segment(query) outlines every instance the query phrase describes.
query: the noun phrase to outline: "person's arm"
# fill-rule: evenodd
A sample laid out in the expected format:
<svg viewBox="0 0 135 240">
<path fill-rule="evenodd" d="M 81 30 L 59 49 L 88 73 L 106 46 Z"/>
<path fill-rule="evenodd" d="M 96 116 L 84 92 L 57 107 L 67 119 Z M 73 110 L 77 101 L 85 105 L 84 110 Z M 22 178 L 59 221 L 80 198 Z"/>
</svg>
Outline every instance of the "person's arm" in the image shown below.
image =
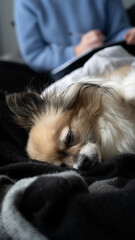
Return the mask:
<svg viewBox="0 0 135 240">
<path fill-rule="evenodd" d="M 79 44 L 74 47 L 76 56 L 77 56 L 85 52 L 94 48 L 96 48 L 102 46 L 104 42 L 105 38 L 105 37 L 99 30 L 95 29 L 96 30 L 92 30 L 85 34 L 81 37 L 81 42 L 80 40 Z"/>
<path fill-rule="evenodd" d="M 34 70 L 38 72 L 40 72 L 49 71 L 57 67 L 74 56 L 75 56 L 74 50 L 74 46 L 69 46 L 65 47 L 60 44 L 54 44 L 56 43 L 50 44 L 48 43 L 43 40 L 42 37 L 38 24 L 36 14 L 36 9 L 33 7 L 32 9 L 32 3 L 29 7 L 29 0 L 15 0 L 14 10 L 15 26 L 17 36 L 20 49 L 22 56 L 23 57 L 25 62 Z"/>
<path fill-rule="evenodd" d="M 133 28 L 126 33 L 124 37 L 126 41 L 127 44 L 131 44 L 135 45 L 135 27 Z"/>
<path fill-rule="evenodd" d="M 106 15 L 107 13 L 106 22 L 106 30 L 107 42 L 119 41 L 124 40 L 124 37 L 127 32 L 132 28 L 129 22 L 129 20 L 125 10 L 122 5 L 121 0 L 107 0 L 106 3 Z"/>
</svg>

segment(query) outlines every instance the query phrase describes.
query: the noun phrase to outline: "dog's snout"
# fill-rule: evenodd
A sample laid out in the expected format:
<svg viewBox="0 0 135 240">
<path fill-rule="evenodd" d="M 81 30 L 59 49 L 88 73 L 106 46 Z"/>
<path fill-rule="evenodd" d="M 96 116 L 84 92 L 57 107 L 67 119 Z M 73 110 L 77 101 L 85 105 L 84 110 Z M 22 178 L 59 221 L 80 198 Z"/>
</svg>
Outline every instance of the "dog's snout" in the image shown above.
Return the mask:
<svg viewBox="0 0 135 240">
<path fill-rule="evenodd" d="M 84 155 L 80 155 L 79 158 L 79 167 L 78 165 L 79 169 L 85 169 L 83 168 L 91 167 L 92 163 L 92 162 L 89 157 L 83 154 Z"/>
<path fill-rule="evenodd" d="M 101 157 L 98 147 L 95 143 L 88 142 L 88 143 L 83 146 L 79 153 L 78 158 L 78 168 L 81 169 L 85 169 L 90 168 L 101 161 Z"/>
<path fill-rule="evenodd" d="M 79 156 L 79 163 L 78 168 L 84 170 L 93 166 L 97 163 L 95 162 L 98 162 L 98 154 L 96 153 L 94 154 L 90 157 L 86 156 L 88 155 L 83 154 Z"/>
</svg>

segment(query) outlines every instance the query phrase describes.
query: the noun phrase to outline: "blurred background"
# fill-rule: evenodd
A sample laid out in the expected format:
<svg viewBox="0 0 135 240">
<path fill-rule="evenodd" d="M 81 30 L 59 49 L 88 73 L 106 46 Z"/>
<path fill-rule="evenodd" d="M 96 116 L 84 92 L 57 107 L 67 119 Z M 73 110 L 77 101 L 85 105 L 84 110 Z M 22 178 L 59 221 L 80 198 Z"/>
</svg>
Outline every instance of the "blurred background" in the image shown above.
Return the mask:
<svg viewBox="0 0 135 240">
<path fill-rule="evenodd" d="M 13 0 L 0 0 L 0 56 L 1 56 L 8 53 L 12 52 L 16 52 L 18 48 L 17 40 L 16 39 L 14 27 L 12 26 L 13 16 Z M 135 0 L 122 0 L 123 4 L 126 9 L 129 8 L 134 4 L 135 4 Z"/>
<path fill-rule="evenodd" d="M 17 44 L 17 40 L 16 39 L 14 27 L 12 26 L 13 14 L 13 0 L 0 0 L 0 55 L 2 55 L 8 52 L 14 51 L 18 48 Z"/>
</svg>

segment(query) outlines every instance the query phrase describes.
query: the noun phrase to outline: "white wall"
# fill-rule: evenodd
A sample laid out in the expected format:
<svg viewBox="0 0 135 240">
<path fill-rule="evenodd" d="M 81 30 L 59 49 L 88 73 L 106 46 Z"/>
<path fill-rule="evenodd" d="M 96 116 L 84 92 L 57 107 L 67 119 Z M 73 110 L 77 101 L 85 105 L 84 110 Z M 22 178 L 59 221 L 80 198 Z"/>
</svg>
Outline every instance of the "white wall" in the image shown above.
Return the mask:
<svg viewBox="0 0 135 240">
<path fill-rule="evenodd" d="M 17 50 L 18 46 L 17 45 L 17 41 L 16 39 L 14 27 L 11 24 L 12 19 L 13 21 L 13 0 L 0 0 L 0 55 L 2 55 L 2 54 L 16 50 Z"/>
<path fill-rule="evenodd" d="M 16 39 L 14 27 L 11 26 L 11 22 L 13 19 L 13 0 L 0 0 L 0 55 L 1 55 L 8 52 L 16 51 L 18 48 L 17 40 Z M 135 0 L 122 0 L 124 5 L 126 8 L 132 5 L 133 4 L 135 4 Z M 76 1 L 78 0 L 73 0 Z M 102 0 L 98 0 L 100 1 Z"/>
<path fill-rule="evenodd" d="M 133 4 L 135 4 L 135 0 L 122 0 L 123 4 L 127 9 L 129 7 Z"/>
</svg>

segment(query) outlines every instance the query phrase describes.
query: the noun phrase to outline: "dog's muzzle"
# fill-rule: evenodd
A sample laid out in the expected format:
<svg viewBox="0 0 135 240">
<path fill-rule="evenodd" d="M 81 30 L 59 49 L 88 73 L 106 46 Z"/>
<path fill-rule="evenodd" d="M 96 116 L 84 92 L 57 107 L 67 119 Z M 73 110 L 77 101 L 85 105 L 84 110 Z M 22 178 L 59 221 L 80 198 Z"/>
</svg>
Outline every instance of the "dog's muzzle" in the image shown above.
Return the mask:
<svg viewBox="0 0 135 240">
<path fill-rule="evenodd" d="M 87 144 L 83 146 L 78 155 L 78 158 L 76 163 L 75 163 L 73 167 L 77 169 L 86 170 L 89 168 L 93 167 L 96 164 L 100 162 L 101 162 L 101 156 L 98 148 L 96 144 L 94 143 L 90 143 L 91 142 L 87 143 Z"/>
<path fill-rule="evenodd" d="M 94 166 L 99 162 L 99 157 L 97 152 L 96 154 L 94 154 L 90 159 L 88 156 L 84 155 L 80 155 L 78 161 L 78 169 L 82 170 L 86 170 Z"/>
</svg>

